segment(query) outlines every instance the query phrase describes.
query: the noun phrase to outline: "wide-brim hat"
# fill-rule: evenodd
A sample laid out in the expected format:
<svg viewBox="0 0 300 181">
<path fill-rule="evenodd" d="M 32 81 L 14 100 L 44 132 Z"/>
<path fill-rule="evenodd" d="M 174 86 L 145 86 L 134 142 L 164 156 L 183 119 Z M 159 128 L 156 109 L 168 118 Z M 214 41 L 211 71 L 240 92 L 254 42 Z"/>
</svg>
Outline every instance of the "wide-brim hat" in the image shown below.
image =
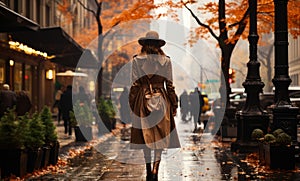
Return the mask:
<svg viewBox="0 0 300 181">
<path fill-rule="evenodd" d="M 143 37 L 139 38 L 138 43 L 143 46 L 147 45 L 151 45 L 155 46 L 160 47 L 164 46 L 166 43 L 165 41 L 159 38 L 159 34 L 155 31 L 150 31 L 146 33 L 145 37 Z"/>
</svg>

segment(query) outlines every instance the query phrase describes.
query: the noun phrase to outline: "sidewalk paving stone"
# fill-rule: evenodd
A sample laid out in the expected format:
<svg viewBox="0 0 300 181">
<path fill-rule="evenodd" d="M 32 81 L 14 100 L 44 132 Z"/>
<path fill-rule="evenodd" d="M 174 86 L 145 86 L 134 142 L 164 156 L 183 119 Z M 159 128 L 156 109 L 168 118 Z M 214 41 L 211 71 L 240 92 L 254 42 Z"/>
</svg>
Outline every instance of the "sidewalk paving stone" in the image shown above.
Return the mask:
<svg viewBox="0 0 300 181">
<path fill-rule="evenodd" d="M 190 122 L 185 123 L 178 119 L 176 119 L 177 126 L 182 148 L 164 150 L 163 153 L 159 171 L 159 181 L 193 181 L 242 180 L 300 180 L 299 162 L 297 167 L 294 171 L 270 170 L 258 165 L 254 160 L 247 160 L 247 154 L 241 154 L 230 152 L 230 142 L 220 142 L 218 137 L 208 134 L 204 134 L 200 131 L 193 133 L 194 125 Z M 69 159 L 62 173 L 49 173 L 38 177 L 27 179 L 30 180 L 88 180 L 121 181 L 144 181 L 146 176 L 145 165 L 143 162 L 143 154 L 141 150 L 133 150 L 129 149 L 128 129 L 125 133 L 119 129 L 101 142 L 97 142 L 83 151 L 80 155 Z M 91 144 L 89 143 L 76 143 L 74 138 L 67 140 L 62 140 L 62 151 L 60 156 L 65 157 L 69 148 L 78 149 Z"/>
</svg>

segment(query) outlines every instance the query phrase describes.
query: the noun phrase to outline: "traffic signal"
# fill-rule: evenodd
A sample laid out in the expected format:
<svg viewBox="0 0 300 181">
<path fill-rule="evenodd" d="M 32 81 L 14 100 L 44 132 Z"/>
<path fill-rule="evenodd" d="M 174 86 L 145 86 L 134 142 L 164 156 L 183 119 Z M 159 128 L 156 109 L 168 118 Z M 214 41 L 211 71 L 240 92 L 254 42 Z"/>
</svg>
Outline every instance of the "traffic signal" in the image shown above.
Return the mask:
<svg viewBox="0 0 300 181">
<path fill-rule="evenodd" d="M 233 83 L 235 83 L 235 70 L 231 68 L 229 68 L 229 79 L 228 80 L 230 84 Z"/>
</svg>

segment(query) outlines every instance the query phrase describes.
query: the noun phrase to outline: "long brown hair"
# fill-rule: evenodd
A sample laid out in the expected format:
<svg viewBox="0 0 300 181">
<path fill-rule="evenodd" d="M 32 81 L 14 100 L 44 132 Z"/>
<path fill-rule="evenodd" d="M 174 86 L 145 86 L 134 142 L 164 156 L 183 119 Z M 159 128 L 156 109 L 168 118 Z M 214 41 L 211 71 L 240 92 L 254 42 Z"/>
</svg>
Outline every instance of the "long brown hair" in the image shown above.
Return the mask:
<svg viewBox="0 0 300 181">
<path fill-rule="evenodd" d="M 142 46 L 141 53 L 144 54 L 154 54 L 161 55 L 165 55 L 165 54 L 161 48 L 156 46 L 150 45 L 145 45 L 147 46 Z"/>
</svg>

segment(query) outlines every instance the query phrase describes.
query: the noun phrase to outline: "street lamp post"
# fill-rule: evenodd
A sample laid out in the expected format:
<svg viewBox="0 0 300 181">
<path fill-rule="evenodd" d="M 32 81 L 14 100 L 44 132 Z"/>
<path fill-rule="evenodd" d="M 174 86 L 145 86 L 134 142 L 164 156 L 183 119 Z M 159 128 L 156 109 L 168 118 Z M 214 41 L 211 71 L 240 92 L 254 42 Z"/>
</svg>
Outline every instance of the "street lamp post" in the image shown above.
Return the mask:
<svg viewBox="0 0 300 181">
<path fill-rule="evenodd" d="M 292 137 L 293 142 L 297 142 L 297 114 L 300 108 L 296 107 L 292 107 L 289 95 L 288 88 L 291 82 L 288 71 L 288 36 L 287 21 L 288 23 L 287 14 L 287 6 L 288 0 L 274 0 L 275 10 L 275 74 L 273 80 L 272 80 L 275 87 L 275 106 L 273 110 L 273 120 L 272 129 L 274 130 L 278 128 L 282 129 Z"/>
<path fill-rule="evenodd" d="M 249 44 L 250 59 L 247 64 L 248 70 L 246 79 L 243 85 L 247 94 L 246 102 L 242 110 L 237 112 L 236 115 L 238 125 L 237 134 L 237 141 L 232 143 L 231 148 L 232 151 L 248 152 L 257 149 L 257 143 L 251 140 L 251 134 L 254 129 L 259 128 L 266 132 L 268 127 L 269 119 L 267 112 L 262 109 L 259 102 L 259 95 L 262 91 L 264 84 L 261 80 L 259 70 L 260 64 L 257 60 L 257 45 L 259 37 L 257 33 L 257 0 L 249 0 L 250 14 L 250 29 L 248 38 Z"/>
</svg>

